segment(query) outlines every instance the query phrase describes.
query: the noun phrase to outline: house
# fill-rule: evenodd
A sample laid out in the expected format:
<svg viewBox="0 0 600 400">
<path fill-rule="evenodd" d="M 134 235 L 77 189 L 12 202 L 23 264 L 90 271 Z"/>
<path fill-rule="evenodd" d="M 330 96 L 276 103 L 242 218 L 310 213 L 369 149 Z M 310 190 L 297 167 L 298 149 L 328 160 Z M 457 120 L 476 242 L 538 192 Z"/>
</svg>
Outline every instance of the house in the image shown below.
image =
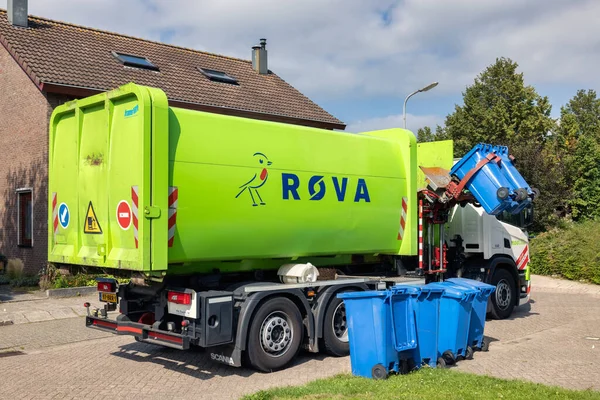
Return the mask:
<svg viewBox="0 0 600 400">
<path fill-rule="evenodd" d="M 8 0 L 8 9 L 0 11 L 0 253 L 23 260 L 28 272 L 36 273 L 47 261 L 47 222 L 48 122 L 53 109 L 66 101 L 110 90 L 129 82 L 161 88 L 167 95 L 172 106 L 223 114 L 330 129 L 342 129 L 346 126 L 267 68 L 266 40 L 248 50 L 252 60 L 243 60 L 94 29 L 27 15 L 27 0 Z"/>
</svg>

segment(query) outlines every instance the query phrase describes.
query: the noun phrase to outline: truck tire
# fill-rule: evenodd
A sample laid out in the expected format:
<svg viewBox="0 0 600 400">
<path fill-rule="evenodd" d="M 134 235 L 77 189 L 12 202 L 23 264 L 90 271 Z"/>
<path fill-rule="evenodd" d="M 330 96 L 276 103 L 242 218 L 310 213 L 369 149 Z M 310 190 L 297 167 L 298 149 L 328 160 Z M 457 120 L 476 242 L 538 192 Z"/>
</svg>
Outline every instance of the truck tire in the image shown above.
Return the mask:
<svg viewBox="0 0 600 400">
<path fill-rule="evenodd" d="M 330 355 L 337 357 L 341 357 L 349 355 L 349 350 L 348 329 L 347 325 L 345 307 L 342 299 L 335 297 L 328 304 L 323 323 L 323 342 L 326 352 Z"/>
<path fill-rule="evenodd" d="M 269 372 L 284 368 L 297 354 L 303 339 L 304 328 L 302 322 L 302 317 L 297 307 L 291 300 L 281 297 L 271 299 L 260 305 L 252 320 L 249 332 L 247 351 L 247 358 L 251 365 L 259 371 Z"/>
<path fill-rule="evenodd" d="M 496 269 L 493 276 L 491 283 L 497 288 L 491 296 L 491 301 L 492 305 L 491 312 L 493 318 L 498 320 L 507 318 L 511 315 L 514 308 L 517 294 L 516 291 L 516 287 L 513 276 L 506 269 Z"/>
</svg>

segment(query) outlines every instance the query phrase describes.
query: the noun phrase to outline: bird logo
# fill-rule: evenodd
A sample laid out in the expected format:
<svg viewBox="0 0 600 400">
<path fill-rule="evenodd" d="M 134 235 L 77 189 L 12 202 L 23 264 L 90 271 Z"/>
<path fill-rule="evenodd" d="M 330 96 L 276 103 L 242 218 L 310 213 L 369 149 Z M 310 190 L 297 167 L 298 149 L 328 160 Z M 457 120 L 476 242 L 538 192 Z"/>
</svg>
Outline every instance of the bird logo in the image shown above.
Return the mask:
<svg viewBox="0 0 600 400">
<path fill-rule="evenodd" d="M 247 182 L 239 187 L 240 191 L 235 198 L 237 198 L 246 191 L 249 193 L 253 204 L 253 206 L 263 205 L 267 204 L 263 200 L 258 191 L 266 182 L 268 178 L 268 171 L 266 167 L 271 165 L 272 163 L 265 154 L 257 152 L 253 155 L 257 161 L 259 167 L 263 167 L 260 173 L 255 173 L 253 177 Z M 255 202 L 258 198 L 259 203 Z"/>
</svg>

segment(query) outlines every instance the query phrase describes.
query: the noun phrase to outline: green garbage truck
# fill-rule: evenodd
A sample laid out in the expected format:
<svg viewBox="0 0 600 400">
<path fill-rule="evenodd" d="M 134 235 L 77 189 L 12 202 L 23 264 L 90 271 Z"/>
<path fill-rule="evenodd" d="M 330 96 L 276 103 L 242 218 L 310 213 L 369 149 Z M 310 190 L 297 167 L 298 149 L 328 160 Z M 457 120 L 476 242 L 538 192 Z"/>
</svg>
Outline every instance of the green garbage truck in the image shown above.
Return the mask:
<svg viewBox="0 0 600 400">
<path fill-rule="evenodd" d="M 301 349 L 341 356 L 349 354 L 344 304 L 336 296 L 339 292 L 385 288 L 399 279 L 437 280 L 457 275 L 496 284 L 501 293 L 490 300 L 489 311 L 498 318 L 504 318 L 529 297 L 527 234 L 523 224 L 510 223 L 482 211 L 475 198 L 466 190 L 432 200 L 431 193 L 447 190 L 447 184 L 457 180 L 448 174 L 453 162 L 451 141 L 416 144 L 414 133 L 400 128 L 353 134 L 202 112 L 170 107 L 164 91 L 131 83 L 111 91 L 60 105 L 52 114 L 49 131 L 49 203 L 48 256 L 51 263 L 113 269 L 132 278 L 126 285 L 107 278 L 98 281 L 100 307 L 88 306 L 86 324 L 90 328 L 134 336 L 136 340 L 185 350 L 195 346 L 206 348 L 212 359 L 237 367 L 246 362 L 258 370 L 270 371 L 285 367 Z M 531 206 L 519 215 L 531 214 Z M 108 316 L 118 310 L 116 319 Z"/>
</svg>

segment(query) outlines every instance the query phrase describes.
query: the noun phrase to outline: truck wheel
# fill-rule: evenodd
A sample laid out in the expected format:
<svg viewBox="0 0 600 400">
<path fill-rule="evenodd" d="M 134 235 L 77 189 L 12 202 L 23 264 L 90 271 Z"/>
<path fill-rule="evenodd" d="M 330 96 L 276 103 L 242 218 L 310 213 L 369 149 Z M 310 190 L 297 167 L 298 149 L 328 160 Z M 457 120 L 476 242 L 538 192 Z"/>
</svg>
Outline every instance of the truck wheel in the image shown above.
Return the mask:
<svg viewBox="0 0 600 400">
<path fill-rule="evenodd" d="M 330 301 L 324 318 L 323 337 L 323 341 L 326 352 L 333 356 L 340 357 L 349 355 L 349 349 L 348 330 L 345 307 L 343 300 L 336 297 Z"/>
<path fill-rule="evenodd" d="M 249 332 L 247 351 L 248 359 L 253 367 L 264 372 L 268 372 L 283 368 L 296 356 L 302 342 L 303 334 L 302 316 L 294 303 L 286 298 L 278 297 L 269 300 L 260 306 L 252 320 Z"/>
<path fill-rule="evenodd" d="M 492 306 L 491 313 L 494 319 L 504 319 L 510 316 L 515 306 L 516 294 L 515 282 L 511 274 L 506 269 L 497 269 L 494 273 L 491 284 L 497 287 L 491 297 Z"/>
</svg>

